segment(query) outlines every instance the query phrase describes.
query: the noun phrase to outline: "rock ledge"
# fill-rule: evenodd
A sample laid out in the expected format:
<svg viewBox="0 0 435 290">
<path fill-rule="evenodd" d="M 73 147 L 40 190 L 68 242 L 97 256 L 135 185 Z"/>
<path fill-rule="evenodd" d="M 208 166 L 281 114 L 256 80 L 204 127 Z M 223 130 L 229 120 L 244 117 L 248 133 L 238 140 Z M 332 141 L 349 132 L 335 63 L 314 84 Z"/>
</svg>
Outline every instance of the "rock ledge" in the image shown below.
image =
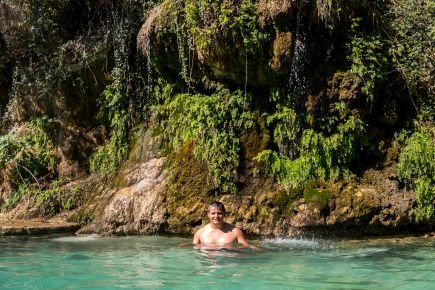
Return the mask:
<svg viewBox="0 0 435 290">
<path fill-rule="evenodd" d="M 74 233 L 80 228 L 80 224 L 56 220 L 43 220 L 39 219 L 35 220 L 21 220 L 1 219 L 0 217 L 0 236 L 23 235 L 37 235 L 41 234 L 64 233 Z"/>
</svg>

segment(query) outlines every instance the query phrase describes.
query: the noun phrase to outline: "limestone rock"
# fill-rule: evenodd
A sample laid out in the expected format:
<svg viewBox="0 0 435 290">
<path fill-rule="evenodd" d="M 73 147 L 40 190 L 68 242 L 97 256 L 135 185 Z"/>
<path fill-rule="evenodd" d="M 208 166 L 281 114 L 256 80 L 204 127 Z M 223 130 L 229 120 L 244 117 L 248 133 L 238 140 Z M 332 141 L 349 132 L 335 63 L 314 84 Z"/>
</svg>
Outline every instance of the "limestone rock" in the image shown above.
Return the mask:
<svg viewBox="0 0 435 290">
<path fill-rule="evenodd" d="M 163 226 L 165 222 L 165 217 L 166 211 L 164 205 L 165 198 L 163 194 L 167 180 L 167 176 L 162 169 L 164 158 L 157 158 L 139 164 L 127 172 L 123 172 L 126 174 L 127 186 L 114 190 L 106 195 L 111 197 L 107 204 L 103 206 L 102 214 L 89 226 L 82 229 L 79 233 L 96 233 L 106 235 L 147 234 L 161 232 Z"/>
</svg>

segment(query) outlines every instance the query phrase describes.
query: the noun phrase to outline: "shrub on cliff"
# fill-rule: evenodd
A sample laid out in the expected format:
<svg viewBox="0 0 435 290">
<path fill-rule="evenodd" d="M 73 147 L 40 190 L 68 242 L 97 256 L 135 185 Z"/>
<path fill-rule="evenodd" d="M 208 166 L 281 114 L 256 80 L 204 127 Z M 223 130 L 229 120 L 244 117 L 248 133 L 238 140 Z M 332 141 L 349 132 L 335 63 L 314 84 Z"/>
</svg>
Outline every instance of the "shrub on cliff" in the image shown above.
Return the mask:
<svg viewBox="0 0 435 290">
<path fill-rule="evenodd" d="M 404 146 L 399 157 L 399 162 L 397 166 L 397 175 L 402 181 L 410 185 L 416 194 L 417 207 L 414 212 L 418 221 L 432 218 L 435 213 L 435 129 L 432 124 L 416 123 L 417 130 L 410 135 L 405 132 L 399 135 L 396 140 L 396 144 Z"/>
</svg>

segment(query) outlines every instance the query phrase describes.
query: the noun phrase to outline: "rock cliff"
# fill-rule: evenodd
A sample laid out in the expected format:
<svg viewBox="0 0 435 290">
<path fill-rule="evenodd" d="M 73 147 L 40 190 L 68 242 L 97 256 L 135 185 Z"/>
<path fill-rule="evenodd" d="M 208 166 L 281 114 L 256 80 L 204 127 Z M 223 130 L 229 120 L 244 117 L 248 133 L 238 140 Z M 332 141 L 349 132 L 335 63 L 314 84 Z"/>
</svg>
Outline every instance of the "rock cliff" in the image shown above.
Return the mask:
<svg viewBox="0 0 435 290">
<path fill-rule="evenodd" d="M 223 201 L 228 211 L 227 221 L 243 229 L 248 235 L 269 236 L 289 236 L 303 234 L 339 235 L 344 236 L 411 233 L 432 230 L 433 218 L 420 223 L 414 211 L 420 205 L 415 188 L 399 177 L 396 169 L 401 148 L 395 142 L 396 136 L 422 112 L 430 111 L 431 95 L 414 100 L 423 89 L 413 90 L 393 62 L 400 56 L 387 54 L 395 45 L 388 37 L 395 26 L 388 23 L 384 9 L 393 3 L 380 7 L 357 1 L 336 1 L 333 12 L 327 1 L 286 0 L 206 1 L 179 0 L 143 1 L 43 1 L 40 7 L 32 2 L 7 0 L 0 3 L 0 182 L 0 207 L 6 219 L 28 219 L 55 216 L 81 224 L 78 234 L 125 235 L 154 234 L 191 234 L 207 222 L 206 205 L 215 200 Z M 279 162 L 259 160 L 258 155 L 269 151 Z M 298 185 L 289 178 L 300 173 Z M 433 120 L 423 123 L 433 131 Z M 218 174 L 226 176 L 223 182 L 215 180 Z M 197 107 L 188 116 L 186 107 Z M 220 150 L 207 151 L 213 145 Z"/>
</svg>

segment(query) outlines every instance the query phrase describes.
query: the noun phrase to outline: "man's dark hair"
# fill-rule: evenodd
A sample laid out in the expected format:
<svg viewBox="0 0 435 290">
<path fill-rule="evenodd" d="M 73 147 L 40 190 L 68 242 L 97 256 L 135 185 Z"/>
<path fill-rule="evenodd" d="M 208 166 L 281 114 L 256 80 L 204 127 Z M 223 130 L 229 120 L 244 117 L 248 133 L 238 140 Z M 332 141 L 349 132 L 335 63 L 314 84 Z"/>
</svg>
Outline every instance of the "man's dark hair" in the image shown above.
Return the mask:
<svg viewBox="0 0 435 290">
<path fill-rule="evenodd" d="M 216 201 L 210 204 L 209 205 L 207 211 L 209 211 L 211 207 L 212 208 L 216 208 L 220 210 L 224 213 L 226 213 L 225 207 L 224 207 L 223 203 L 219 202 L 220 201 Z"/>
</svg>

